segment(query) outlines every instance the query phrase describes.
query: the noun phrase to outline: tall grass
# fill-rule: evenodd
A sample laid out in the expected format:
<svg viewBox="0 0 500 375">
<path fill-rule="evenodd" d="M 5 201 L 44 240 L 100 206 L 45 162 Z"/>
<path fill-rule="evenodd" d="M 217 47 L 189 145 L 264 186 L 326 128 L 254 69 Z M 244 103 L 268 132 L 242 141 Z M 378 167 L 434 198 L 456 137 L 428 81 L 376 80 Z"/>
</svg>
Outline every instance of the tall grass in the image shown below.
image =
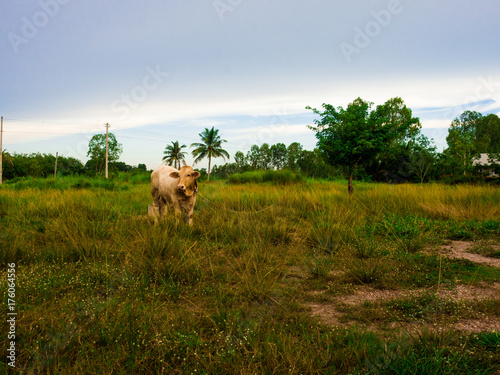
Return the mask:
<svg viewBox="0 0 500 375">
<path fill-rule="evenodd" d="M 386 325 L 383 333 L 366 326 L 365 321 L 388 322 L 396 318 L 404 322 L 406 313 L 425 310 L 431 324 L 443 314 L 431 308 L 442 301 L 420 297 L 350 311 L 350 326 L 329 326 L 312 317 L 306 305 L 320 290 L 336 296 L 350 295 L 363 285 L 381 289 L 415 290 L 422 287 L 431 295 L 437 286 L 490 283 L 500 279 L 500 270 L 458 260 L 442 259 L 431 251 L 440 241 L 459 238 L 498 242 L 500 231 L 499 190 L 487 186 L 391 185 L 360 183 L 353 197 L 347 196 L 344 182 L 287 181 L 260 184 L 239 182 L 201 184 L 197 204 L 192 228 L 176 222 L 172 216 L 157 224 L 147 216 L 147 206 L 151 203 L 148 182 L 138 177 L 129 181 L 65 178 L 46 184 L 38 180 L 25 180 L 0 187 L 0 256 L 2 264 L 17 263 L 18 370 L 25 373 L 123 373 L 152 374 L 211 373 L 487 373 L 499 368 L 497 336 L 488 331 L 478 335 L 456 332 L 452 324 L 420 336 Z M 467 317 L 496 316 L 497 299 L 467 307 Z M 7 337 L 3 334 L 0 345 L 7 347 Z M 6 280 L 6 268 L 0 270 L 1 280 Z M 385 308 L 396 311 L 384 316 Z M 455 309 L 462 318 L 464 309 Z M 3 357 L 0 366 L 7 366 Z"/>
</svg>

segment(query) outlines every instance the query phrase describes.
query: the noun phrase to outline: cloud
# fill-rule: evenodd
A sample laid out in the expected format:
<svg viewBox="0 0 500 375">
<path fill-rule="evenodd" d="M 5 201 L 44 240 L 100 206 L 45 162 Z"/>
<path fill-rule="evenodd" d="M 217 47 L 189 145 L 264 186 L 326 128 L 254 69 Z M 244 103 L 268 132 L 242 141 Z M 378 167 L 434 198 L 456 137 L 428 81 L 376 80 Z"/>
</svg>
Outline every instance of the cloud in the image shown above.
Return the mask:
<svg viewBox="0 0 500 375">
<path fill-rule="evenodd" d="M 211 1 L 194 0 L 190 2 L 153 0 L 143 4 L 132 0 L 82 1 L 68 1 L 47 24 L 15 54 L 6 37 L 0 40 L 0 55 L 5 73 L 0 76 L 0 100 L 4 117 L 33 120 L 15 123 L 16 134 L 7 122 L 5 135 L 9 145 L 32 141 L 42 145 L 52 142 L 49 138 L 65 133 L 75 133 L 79 144 L 83 144 L 85 135 L 104 131 L 104 124 L 109 121 L 112 131 L 123 129 L 149 130 L 191 142 L 204 127 L 217 126 L 230 138 L 258 143 L 262 140 L 305 141 L 314 146 L 314 135 L 302 129 L 315 117 L 305 106 L 320 108 L 322 102 L 344 107 L 358 97 L 380 104 L 395 96 L 400 96 L 422 121 L 423 129 L 446 128 L 463 110 L 473 108 L 481 112 L 500 112 L 500 79 L 497 23 L 500 13 L 496 0 L 473 2 L 463 0 L 419 1 L 399 0 L 402 11 L 392 12 L 390 20 L 384 21 L 390 0 L 358 2 L 312 0 L 307 2 L 295 0 L 225 2 L 233 7 L 221 17 Z M 0 26 L 5 36 L 10 32 L 22 33 L 23 17 L 30 19 L 40 10 L 39 3 L 9 2 L 0 16 Z M 354 43 L 358 29 L 365 31 L 373 31 L 368 44 L 348 62 L 339 47 L 342 42 Z M 148 141 L 126 142 L 124 158 L 141 159 Z M 161 152 L 162 141 L 153 141 L 156 155 Z M 36 143 L 32 143 L 22 150 L 38 151 Z M 159 68 L 161 81 L 150 79 Z"/>
</svg>

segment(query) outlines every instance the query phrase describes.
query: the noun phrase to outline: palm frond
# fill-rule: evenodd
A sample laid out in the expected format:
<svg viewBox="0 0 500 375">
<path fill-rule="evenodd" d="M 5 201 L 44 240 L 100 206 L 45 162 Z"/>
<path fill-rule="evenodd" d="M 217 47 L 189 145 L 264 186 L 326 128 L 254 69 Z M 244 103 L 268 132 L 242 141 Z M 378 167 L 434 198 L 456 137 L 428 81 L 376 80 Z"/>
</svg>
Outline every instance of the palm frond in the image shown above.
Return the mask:
<svg viewBox="0 0 500 375">
<path fill-rule="evenodd" d="M 192 156 L 195 157 L 194 163 L 196 164 L 206 157 L 212 158 L 221 157 L 225 158 L 229 158 L 229 154 L 226 150 L 222 149 L 221 144 L 228 141 L 221 139 L 219 134 L 219 130 L 212 127 L 211 129 L 205 128 L 199 135 L 202 142 L 196 142 L 191 144 L 191 147 L 196 147 L 192 152 Z"/>
</svg>

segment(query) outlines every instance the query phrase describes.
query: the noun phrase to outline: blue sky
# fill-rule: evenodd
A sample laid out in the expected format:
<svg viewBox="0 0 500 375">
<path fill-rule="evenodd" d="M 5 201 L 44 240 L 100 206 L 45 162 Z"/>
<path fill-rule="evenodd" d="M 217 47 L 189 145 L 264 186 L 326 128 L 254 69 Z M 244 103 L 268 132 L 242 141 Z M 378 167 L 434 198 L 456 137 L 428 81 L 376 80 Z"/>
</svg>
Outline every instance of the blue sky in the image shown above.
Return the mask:
<svg viewBox="0 0 500 375">
<path fill-rule="evenodd" d="M 288 0 L 203 0 L 181 1 L 153 0 L 142 2 L 127 0 L 40 0 L 36 1 L 4 1 L 0 7 L 0 115 L 4 116 L 4 148 L 11 152 L 42 152 L 76 157 L 85 162 L 90 136 L 104 130 L 107 121 L 124 148 L 121 160 L 133 165 L 144 163 L 151 169 L 160 164 L 165 145 L 176 140 L 188 145 L 199 140 L 198 134 L 206 127 L 215 126 L 228 141 L 225 146 L 232 156 L 238 150 L 247 151 L 252 144 L 301 142 L 307 150 L 315 146 L 314 134 L 305 127 L 315 119 L 305 106 L 318 107 L 324 102 L 343 107 L 358 97 L 379 104 L 399 95 L 421 120 L 424 133 L 435 140 L 440 149 L 444 147 L 447 128 L 453 119 L 467 109 L 500 114 L 500 55 L 498 25 L 500 8 L 494 0 L 471 1 L 461 0 L 308 1 Z"/>
</svg>

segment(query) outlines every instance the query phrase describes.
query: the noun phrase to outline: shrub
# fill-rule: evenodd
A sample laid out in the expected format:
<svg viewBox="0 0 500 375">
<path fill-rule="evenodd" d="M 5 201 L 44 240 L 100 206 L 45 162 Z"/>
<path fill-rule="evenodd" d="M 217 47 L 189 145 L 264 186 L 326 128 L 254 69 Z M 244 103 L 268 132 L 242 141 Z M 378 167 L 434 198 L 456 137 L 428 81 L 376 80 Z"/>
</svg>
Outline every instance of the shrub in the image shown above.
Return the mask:
<svg viewBox="0 0 500 375">
<path fill-rule="evenodd" d="M 269 170 L 267 171 L 254 171 L 234 174 L 229 176 L 227 182 L 231 184 L 259 183 L 267 182 L 271 183 L 275 185 L 286 185 L 301 182 L 304 180 L 303 176 L 301 174 L 293 172 L 289 170 Z"/>
</svg>

